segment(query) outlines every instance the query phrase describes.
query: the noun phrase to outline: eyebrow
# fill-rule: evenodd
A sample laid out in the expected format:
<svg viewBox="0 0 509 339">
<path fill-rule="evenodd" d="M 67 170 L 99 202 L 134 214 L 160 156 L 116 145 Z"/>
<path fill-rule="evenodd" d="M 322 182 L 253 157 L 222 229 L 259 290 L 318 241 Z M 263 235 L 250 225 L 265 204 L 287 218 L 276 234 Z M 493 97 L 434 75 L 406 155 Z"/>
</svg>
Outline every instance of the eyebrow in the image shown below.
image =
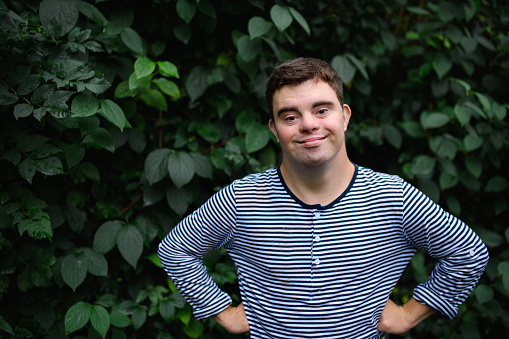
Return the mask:
<svg viewBox="0 0 509 339">
<path fill-rule="evenodd" d="M 298 111 L 297 107 L 295 106 L 286 106 L 288 107 L 283 107 L 277 111 L 276 117 L 286 112 L 289 112 Z M 333 106 L 334 104 L 334 102 L 330 101 L 318 101 L 320 102 L 316 102 L 310 107 L 313 108 L 320 106 Z"/>
</svg>

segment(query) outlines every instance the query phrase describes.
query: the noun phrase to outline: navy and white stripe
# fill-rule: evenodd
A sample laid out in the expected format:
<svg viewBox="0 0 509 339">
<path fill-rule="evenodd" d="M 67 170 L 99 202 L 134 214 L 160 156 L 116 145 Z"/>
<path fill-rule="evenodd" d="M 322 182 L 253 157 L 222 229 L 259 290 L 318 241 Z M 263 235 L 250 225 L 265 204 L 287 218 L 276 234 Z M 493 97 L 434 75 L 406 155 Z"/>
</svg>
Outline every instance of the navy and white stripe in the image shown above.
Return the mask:
<svg viewBox="0 0 509 339">
<path fill-rule="evenodd" d="M 201 207 L 178 224 L 160 244 L 159 254 L 162 264 L 176 286 L 193 308 L 195 317 L 199 319 L 217 314 L 231 303 L 231 298 L 217 287 L 208 274 L 202 262 L 204 253 L 224 246 L 236 264 L 241 294 L 248 319 L 252 338 L 384 338 L 376 329 L 383 308 L 391 292 L 417 248 L 422 248 L 439 261 L 427 282 L 415 287 L 414 298 L 433 307 L 448 317 L 453 317 L 480 277 L 488 260 L 486 247 L 475 233 L 461 221 L 443 210 L 415 188 L 398 177 L 376 172 L 356 165 L 355 174 L 349 187 L 340 197 L 327 206 L 305 204 L 293 195 L 286 186 L 278 169 L 272 169 L 237 180 L 213 196 Z"/>
</svg>

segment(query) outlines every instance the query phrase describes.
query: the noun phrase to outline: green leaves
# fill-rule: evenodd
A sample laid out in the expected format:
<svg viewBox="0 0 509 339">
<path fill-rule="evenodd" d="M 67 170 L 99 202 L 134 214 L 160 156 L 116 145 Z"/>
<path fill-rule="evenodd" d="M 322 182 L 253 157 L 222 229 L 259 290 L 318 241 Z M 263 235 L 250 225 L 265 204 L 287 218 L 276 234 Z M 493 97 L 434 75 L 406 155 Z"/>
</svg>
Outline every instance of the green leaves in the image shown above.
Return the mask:
<svg viewBox="0 0 509 339">
<path fill-rule="evenodd" d="M 42 24 L 46 27 L 49 33 L 54 39 L 58 39 L 71 30 L 76 25 L 79 14 L 78 0 L 72 0 L 65 1 L 55 0 L 43 0 L 40 4 L 39 13 Z"/>
<path fill-rule="evenodd" d="M 256 17 L 251 18 L 248 23 L 248 30 L 251 40 L 264 35 L 273 27 L 272 23 L 267 21 L 264 19 L 260 17 Z"/>
<path fill-rule="evenodd" d="M 453 64 L 452 64 L 451 60 L 444 55 L 442 54 L 437 54 L 435 58 L 432 63 L 433 68 L 435 71 L 439 79 L 443 78 L 451 69 Z"/>
<path fill-rule="evenodd" d="M 91 305 L 85 302 L 79 302 L 70 307 L 65 316 L 65 328 L 66 336 L 84 327 L 90 319 L 92 325 L 104 339 L 110 326 L 110 316 L 105 308 L 99 305 Z"/>
<path fill-rule="evenodd" d="M 194 175 L 194 162 L 192 158 L 187 153 L 183 152 L 178 152 L 174 153 L 170 153 L 168 160 L 168 171 L 171 179 L 177 188 L 180 188 L 186 184 L 190 182 Z"/>
<path fill-rule="evenodd" d="M 101 109 L 100 114 L 103 116 L 109 121 L 118 127 L 119 127 L 122 132 L 127 122 L 123 111 L 120 106 L 111 100 L 107 99 L 100 102 Z"/>
<path fill-rule="evenodd" d="M 143 237 L 139 229 L 133 224 L 122 225 L 119 221 L 108 221 L 101 225 L 95 234 L 94 239 L 94 246 L 98 253 L 107 253 L 116 246 L 117 246 L 122 256 L 129 264 L 135 268 L 140 257 L 143 251 Z M 101 258 L 97 256 L 89 255 L 87 259 L 95 265 L 93 274 L 100 275 L 105 275 L 104 265 L 101 261 Z"/>
<path fill-rule="evenodd" d="M 117 235 L 117 245 L 119 250 L 123 257 L 129 264 L 135 268 L 143 250 L 143 238 L 140 232 L 136 226 L 129 224 L 120 228 Z"/>
</svg>

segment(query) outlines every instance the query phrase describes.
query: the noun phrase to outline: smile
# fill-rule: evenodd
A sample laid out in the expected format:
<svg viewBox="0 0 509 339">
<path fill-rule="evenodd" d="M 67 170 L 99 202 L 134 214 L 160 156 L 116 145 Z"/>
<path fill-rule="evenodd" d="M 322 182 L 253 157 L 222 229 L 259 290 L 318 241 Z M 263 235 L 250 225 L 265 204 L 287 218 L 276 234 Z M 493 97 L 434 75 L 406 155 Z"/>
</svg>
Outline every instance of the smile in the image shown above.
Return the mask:
<svg viewBox="0 0 509 339">
<path fill-rule="evenodd" d="M 301 145 L 308 146 L 308 147 L 315 146 L 319 144 L 325 139 L 328 137 L 311 137 L 313 138 L 308 138 L 301 141 L 296 142 Z"/>
</svg>

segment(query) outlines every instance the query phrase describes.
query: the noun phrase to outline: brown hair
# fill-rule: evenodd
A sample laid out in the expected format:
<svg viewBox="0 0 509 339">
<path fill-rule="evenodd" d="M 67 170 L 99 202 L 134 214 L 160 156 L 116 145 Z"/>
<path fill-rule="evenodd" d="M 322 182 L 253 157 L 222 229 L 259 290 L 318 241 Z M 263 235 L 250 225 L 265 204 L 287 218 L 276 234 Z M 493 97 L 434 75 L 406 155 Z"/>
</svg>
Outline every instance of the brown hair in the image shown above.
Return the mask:
<svg viewBox="0 0 509 339">
<path fill-rule="evenodd" d="M 267 82 L 265 94 L 267 105 L 268 105 L 270 118 L 273 119 L 273 96 L 277 90 L 285 86 L 296 86 L 309 80 L 317 78 L 327 83 L 333 88 L 337 95 L 340 104 L 343 105 L 343 86 L 341 78 L 334 68 L 333 68 L 326 62 L 322 60 L 314 58 L 299 58 L 285 61 L 274 69 Z"/>
</svg>

